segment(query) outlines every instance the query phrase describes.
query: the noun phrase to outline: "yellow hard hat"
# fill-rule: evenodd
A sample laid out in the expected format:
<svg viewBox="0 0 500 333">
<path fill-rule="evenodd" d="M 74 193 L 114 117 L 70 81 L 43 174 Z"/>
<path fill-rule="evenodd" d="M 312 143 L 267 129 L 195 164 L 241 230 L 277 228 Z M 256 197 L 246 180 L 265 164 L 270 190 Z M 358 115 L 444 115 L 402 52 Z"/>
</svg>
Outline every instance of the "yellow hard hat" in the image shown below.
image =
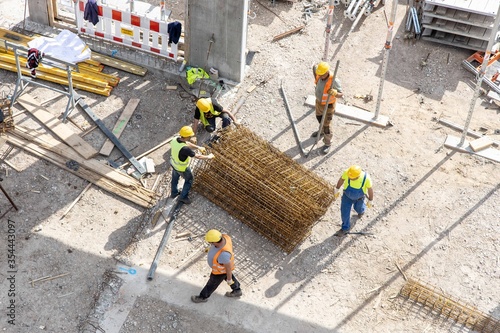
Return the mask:
<svg viewBox="0 0 500 333">
<path fill-rule="evenodd" d="M 210 109 L 212 104 L 210 99 L 208 98 L 202 98 L 197 101 L 196 105 L 200 111 L 204 112 L 208 112 Z"/>
<path fill-rule="evenodd" d="M 330 66 L 327 62 L 323 62 L 323 61 L 319 63 L 316 68 L 316 75 L 320 75 L 321 76 L 328 72 L 330 68 Z"/>
<path fill-rule="evenodd" d="M 205 236 L 205 240 L 209 243 L 217 243 L 221 241 L 222 239 L 222 233 L 219 231 L 215 229 L 212 229 L 208 231 Z"/>
<path fill-rule="evenodd" d="M 351 179 L 354 179 L 359 177 L 362 171 L 361 167 L 357 165 L 353 165 L 351 166 L 350 166 L 347 173 L 348 173 L 348 177 Z"/>
<path fill-rule="evenodd" d="M 179 133 L 181 137 L 186 138 L 194 136 L 195 134 L 191 126 L 185 126 L 180 129 Z"/>
</svg>

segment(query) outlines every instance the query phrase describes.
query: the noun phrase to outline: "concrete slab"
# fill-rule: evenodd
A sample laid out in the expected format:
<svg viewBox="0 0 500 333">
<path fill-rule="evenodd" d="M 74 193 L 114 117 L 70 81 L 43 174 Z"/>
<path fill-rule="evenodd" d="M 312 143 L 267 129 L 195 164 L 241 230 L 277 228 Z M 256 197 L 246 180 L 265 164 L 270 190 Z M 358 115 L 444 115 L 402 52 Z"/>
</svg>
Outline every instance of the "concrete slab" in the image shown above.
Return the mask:
<svg viewBox="0 0 500 333">
<path fill-rule="evenodd" d="M 465 140 L 462 146 L 459 145 L 461 139 L 458 137 L 448 135 L 445 142 L 445 147 L 461 152 L 468 153 L 480 156 L 485 158 L 496 162 L 500 162 L 500 150 L 491 147 L 477 152 L 474 152 L 470 145 L 469 141 Z"/>
</svg>

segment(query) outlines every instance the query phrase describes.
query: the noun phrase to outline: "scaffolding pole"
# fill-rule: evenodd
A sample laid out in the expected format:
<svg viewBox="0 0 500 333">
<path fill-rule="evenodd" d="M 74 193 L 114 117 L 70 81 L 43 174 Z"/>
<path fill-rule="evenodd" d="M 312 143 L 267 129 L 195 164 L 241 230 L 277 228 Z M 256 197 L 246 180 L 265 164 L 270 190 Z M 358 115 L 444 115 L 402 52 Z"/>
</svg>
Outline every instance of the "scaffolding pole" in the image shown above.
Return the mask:
<svg viewBox="0 0 500 333">
<path fill-rule="evenodd" d="M 496 17 L 487 47 L 485 53 L 482 64 L 479 70 L 477 81 L 475 89 L 474 94 L 471 101 L 468 114 L 460 140 L 457 146 L 463 146 L 465 141 L 466 136 L 468 131 L 477 99 L 480 93 L 480 89 L 488 66 L 488 62 L 490 58 L 493 46 L 496 42 L 498 33 L 498 29 L 500 22 L 500 4 L 496 13 Z"/>
<path fill-rule="evenodd" d="M 326 35 L 325 40 L 325 45 L 324 52 L 322 60 L 327 61 L 329 49 L 331 32 L 331 29 L 333 21 L 334 4 L 334 0 L 329 0 L 328 15 L 327 24 L 325 30 Z"/>
<path fill-rule="evenodd" d="M 390 19 L 388 23 L 387 22 L 388 28 L 386 41 L 384 47 L 385 51 L 382 66 L 381 77 L 378 94 L 377 101 L 376 109 L 374 118 L 375 120 L 378 118 L 380 110 L 380 105 L 383 91 L 383 87 L 387 70 L 389 54 L 391 47 L 392 40 L 394 27 L 394 23 L 396 18 L 396 12 L 398 0 L 394 0 L 392 6 Z"/>
</svg>

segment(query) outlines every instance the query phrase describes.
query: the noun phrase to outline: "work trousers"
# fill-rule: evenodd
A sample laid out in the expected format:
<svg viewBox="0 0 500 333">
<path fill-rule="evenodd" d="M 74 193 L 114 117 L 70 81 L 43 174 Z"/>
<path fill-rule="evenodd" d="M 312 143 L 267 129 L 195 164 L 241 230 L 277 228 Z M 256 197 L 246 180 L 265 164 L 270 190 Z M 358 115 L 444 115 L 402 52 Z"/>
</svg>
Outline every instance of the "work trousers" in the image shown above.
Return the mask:
<svg viewBox="0 0 500 333">
<path fill-rule="evenodd" d="M 335 110 L 336 103 L 328 105 L 327 111 L 325 117 L 324 123 L 321 132 L 324 136 L 323 141 L 326 146 L 330 146 L 333 135 L 332 132 L 331 124 Z M 320 122 L 321 124 L 322 116 L 326 105 L 322 105 L 320 101 L 316 100 L 315 109 L 315 114 L 319 124 Z"/>
<path fill-rule="evenodd" d="M 180 196 L 181 200 L 187 198 L 190 190 L 192 186 L 194 178 L 191 171 L 190 167 L 189 167 L 183 172 L 178 171 L 173 168 L 172 166 L 171 192 L 171 195 L 174 196 L 178 193 L 178 188 L 177 188 L 179 180 L 181 176 L 184 178 L 184 183 Z"/>
<path fill-rule="evenodd" d="M 209 298 L 211 295 L 218 287 L 223 281 L 227 280 L 227 275 L 225 274 L 216 275 L 212 273 L 211 273 L 208 281 L 205 286 L 200 293 L 199 297 L 203 298 L 204 299 Z M 233 282 L 234 280 L 234 284 L 230 286 L 233 291 L 237 291 L 240 290 L 240 284 L 233 272 L 232 277 Z"/>
<path fill-rule="evenodd" d="M 341 214 L 342 224 L 341 228 L 345 231 L 349 231 L 351 226 L 350 223 L 351 211 L 352 207 L 358 214 L 362 214 L 366 211 L 366 206 L 364 196 L 358 199 L 354 200 L 350 198 L 344 193 L 341 200 Z"/>
<path fill-rule="evenodd" d="M 209 124 L 205 126 L 206 131 L 210 133 L 216 130 L 216 118 L 218 117 L 213 117 L 211 118 L 206 118 Z M 224 112 L 225 113 L 221 113 L 221 115 L 217 116 L 222 118 L 222 128 L 224 128 L 230 125 L 231 124 L 231 120 L 228 114 Z"/>
</svg>

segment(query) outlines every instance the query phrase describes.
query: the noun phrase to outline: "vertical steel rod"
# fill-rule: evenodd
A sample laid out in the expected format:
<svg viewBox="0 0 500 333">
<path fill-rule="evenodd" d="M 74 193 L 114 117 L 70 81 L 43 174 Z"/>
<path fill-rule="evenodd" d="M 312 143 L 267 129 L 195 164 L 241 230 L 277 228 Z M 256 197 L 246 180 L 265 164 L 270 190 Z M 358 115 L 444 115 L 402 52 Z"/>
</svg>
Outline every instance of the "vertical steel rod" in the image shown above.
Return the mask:
<svg viewBox="0 0 500 333">
<path fill-rule="evenodd" d="M 483 61 L 478 74 L 477 81 L 475 89 L 474 94 L 471 101 L 468 114 L 458 146 L 463 146 L 468 130 L 472 117 L 475 105 L 480 92 L 480 88 L 488 66 L 488 62 L 491 54 L 491 50 L 496 41 L 499 26 L 500 22 L 500 4 L 497 10 L 496 17 L 491 34 L 487 47 Z"/>
<path fill-rule="evenodd" d="M 398 3 L 398 0 L 394 0 L 392 5 L 390 21 L 388 23 L 388 28 L 386 41 L 384 46 L 385 50 L 382 66 L 381 77 L 377 101 L 375 114 L 374 119 L 378 119 L 379 114 L 384 82 L 387 69 L 389 54 L 390 48 L 391 50 L 392 45 L 391 45 L 394 27 L 394 23 L 396 18 L 396 11 Z"/>
</svg>

